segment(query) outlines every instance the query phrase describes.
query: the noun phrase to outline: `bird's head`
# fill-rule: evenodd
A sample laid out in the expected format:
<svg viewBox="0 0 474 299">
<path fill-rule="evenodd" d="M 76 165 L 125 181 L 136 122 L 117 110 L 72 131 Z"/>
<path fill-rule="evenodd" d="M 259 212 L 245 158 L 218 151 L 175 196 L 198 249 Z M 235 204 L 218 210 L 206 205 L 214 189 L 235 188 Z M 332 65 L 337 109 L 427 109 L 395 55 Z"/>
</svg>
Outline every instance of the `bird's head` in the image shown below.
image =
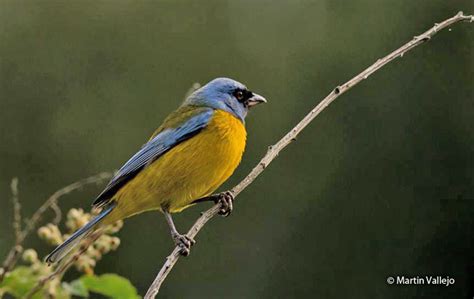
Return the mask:
<svg viewBox="0 0 474 299">
<path fill-rule="evenodd" d="M 195 91 L 185 100 L 184 105 L 206 106 L 214 109 L 223 110 L 232 114 L 238 118 L 243 122 L 250 108 L 258 104 L 267 102 L 265 98 L 248 90 L 246 86 L 239 82 L 228 78 L 218 78 L 211 81 L 202 87 Z"/>
</svg>

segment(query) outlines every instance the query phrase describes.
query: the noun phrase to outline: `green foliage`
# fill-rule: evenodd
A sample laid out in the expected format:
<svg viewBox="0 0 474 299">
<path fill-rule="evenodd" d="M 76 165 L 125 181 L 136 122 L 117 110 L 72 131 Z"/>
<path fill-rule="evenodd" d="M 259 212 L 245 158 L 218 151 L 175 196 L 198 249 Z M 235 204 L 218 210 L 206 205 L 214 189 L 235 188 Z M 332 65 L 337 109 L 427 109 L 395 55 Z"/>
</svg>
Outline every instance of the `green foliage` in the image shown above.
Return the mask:
<svg viewBox="0 0 474 299">
<path fill-rule="evenodd" d="M 19 266 L 14 270 L 7 275 L 2 283 L 0 283 L 0 295 L 7 294 L 7 293 L 15 297 L 20 298 L 24 297 L 29 291 L 36 283 L 39 278 L 38 274 L 33 271 L 31 267 Z M 41 299 L 41 294 L 36 294 L 33 298 Z"/>
<path fill-rule="evenodd" d="M 81 297 L 88 298 L 89 296 L 89 292 L 88 290 L 82 281 L 83 280 L 78 279 L 68 283 L 64 282 L 63 284 L 63 288 L 67 290 L 71 295 Z"/>
<path fill-rule="evenodd" d="M 100 276 L 92 275 L 85 275 L 80 278 L 80 280 L 85 288 L 92 292 L 98 293 L 105 296 L 116 299 L 130 299 L 141 298 L 137 293 L 136 288 L 127 279 L 115 274 L 104 274 Z"/>
<path fill-rule="evenodd" d="M 84 275 L 80 278 L 69 283 L 65 282 L 60 284 L 58 280 L 49 282 L 44 289 L 35 294 L 32 298 L 37 299 L 45 298 L 44 293 L 54 294 L 54 298 L 61 299 L 67 299 L 73 296 L 77 297 L 88 298 L 93 297 L 90 293 L 96 293 L 114 299 L 136 299 L 141 298 L 137 293 L 136 288 L 132 285 L 128 279 L 115 274 L 104 274 L 100 276 L 92 275 Z M 43 276 L 40 272 L 36 271 L 33 267 L 19 266 L 7 275 L 2 283 L 0 283 L 0 297 L 8 293 L 15 298 L 24 298 Z"/>
</svg>

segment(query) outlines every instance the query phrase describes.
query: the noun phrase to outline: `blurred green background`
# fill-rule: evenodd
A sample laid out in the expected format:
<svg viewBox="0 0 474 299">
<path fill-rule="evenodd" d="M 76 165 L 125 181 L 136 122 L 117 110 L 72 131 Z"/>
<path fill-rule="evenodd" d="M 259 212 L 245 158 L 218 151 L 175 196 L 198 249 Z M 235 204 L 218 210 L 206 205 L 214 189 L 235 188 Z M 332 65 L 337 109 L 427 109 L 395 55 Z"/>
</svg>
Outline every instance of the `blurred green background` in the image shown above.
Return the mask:
<svg viewBox="0 0 474 299">
<path fill-rule="evenodd" d="M 264 153 L 332 89 L 423 30 L 461 10 L 474 14 L 473 0 L 313 1 L 21 1 L 1 0 L 0 9 L 0 254 L 2 259 L 13 240 L 9 182 L 14 175 L 20 177 L 20 194 L 25 216 L 31 214 L 49 194 L 66 184 L 101 171 L 116 169 L 138 149 L 168 113 L 177 107 L 193 82 L 204 83 L 220 75 L 235 78 L 269 99 L 269 104 L 254 109 L 248 118 L 248 147 L 241 166 L 226 186 L 230 187 L 244 177 Z M 474 87 L 474 24 L 458 24 L 381 70 L 335 102 L 302 133 L 240 197 L 232 217 L 213 220 L 198 237 L 190 257 L 179 261 L 160 292 L 162 298 L 471 298 L 474 293 L 474 159 Z M 143 295 L 172 247 L 166 223 L 159 213 L 149 213 L 128 220 L 120 234 L 122 246 L 99 263 L 97 273 L 114 272 L 129 278 Z M 454 286 L 391 286 L 386 283 L 387 276 L 448 275 L 456 279 Z M 61 208 L 88 207 L 102 187 L 89 187 L 62 200 Z M 178 228 L 184 232 L 208 205 L 193 207 L 176 216 Z M 52 249 L 33 238 L 26 243 L 45 254 Z"/>
</svg>

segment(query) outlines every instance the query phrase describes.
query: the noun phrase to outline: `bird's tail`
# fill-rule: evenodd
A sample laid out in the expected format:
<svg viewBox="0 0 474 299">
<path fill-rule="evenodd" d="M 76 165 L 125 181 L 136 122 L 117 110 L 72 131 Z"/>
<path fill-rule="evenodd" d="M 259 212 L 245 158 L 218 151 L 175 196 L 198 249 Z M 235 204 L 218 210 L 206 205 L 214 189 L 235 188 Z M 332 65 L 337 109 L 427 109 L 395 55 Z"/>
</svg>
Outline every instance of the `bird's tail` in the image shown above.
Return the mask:
<svg viewBox="0 0 474 299">
<path fill-rule="evenodd" d="M 113 210 L 116 205 L 117 204 L 113 203 L 107 206 L 100 214 L 95 217 L 72 235 L 65 241 L 57 247 L 45 258 L 45 262 L 49 264 L 55 263 L 59 261 L 63 258 L 75 247 L 86 237 L 96 229 L 98 224 Z"/>
</svg>

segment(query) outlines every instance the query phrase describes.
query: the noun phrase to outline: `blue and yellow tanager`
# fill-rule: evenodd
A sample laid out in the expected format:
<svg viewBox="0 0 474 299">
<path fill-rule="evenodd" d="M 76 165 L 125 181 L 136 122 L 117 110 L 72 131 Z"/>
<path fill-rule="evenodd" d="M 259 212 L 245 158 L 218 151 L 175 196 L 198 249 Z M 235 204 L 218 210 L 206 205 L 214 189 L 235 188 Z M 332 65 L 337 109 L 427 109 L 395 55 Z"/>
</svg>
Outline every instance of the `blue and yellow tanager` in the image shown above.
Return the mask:
<svg viewBox="0 0 474 299">
<path fill-rule="evenodd" d="M 142 148 L 123 165 L 93 203 L 93 207 L 102 211 L 45 258 L 49 264 L 60 260 L 93 231 L 122 219 L 147 211 L 158 210 L 163 213 L 169 225 L 174 243 L 181 247 L 182 255 L 189 254 L 190 247 L 194 241 L 176 230 L 171 214 L 178 212 L 198 202 L 209 199 L 221 201 L 223 208 L 223 214 L 228 214 L 232 208 L 232 196 L 226 193 L 216 197 L 209 197 L 218 187 L 230 177 L 240 162 L 246 145 L 245 119 L 250 107 L 267 102 L 263 97 L 248 90 L 243 84 L 229 78 L 217 78 L 192 93 L 178 109 L 170 114 Z"/>
</svg>

